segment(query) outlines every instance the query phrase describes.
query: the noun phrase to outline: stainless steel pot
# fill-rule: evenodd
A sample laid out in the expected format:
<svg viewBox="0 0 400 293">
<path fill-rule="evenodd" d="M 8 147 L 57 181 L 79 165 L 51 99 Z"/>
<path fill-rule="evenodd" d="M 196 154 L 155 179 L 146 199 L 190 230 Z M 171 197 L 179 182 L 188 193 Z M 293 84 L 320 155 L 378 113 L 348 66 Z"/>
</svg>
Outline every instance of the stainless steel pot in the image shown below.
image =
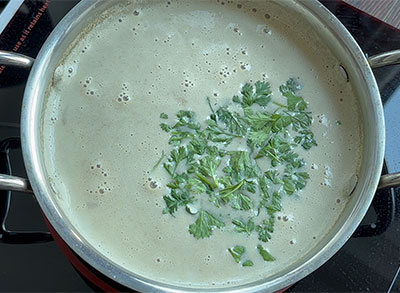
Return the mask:
<svg viewBox="0 0 400 293">
<path fill-rule="evenodd" d="M 377 188 L 400 186 L 400 174 L 393 174 L 380 177 L 384 156 L 385 133 L 383 111 L 379 91 L 371 68 L 400 63 L 400 50 L 390 52 L 367 59 L 354 39 L 341 23 L 322 5 L 316 0 L 301 0 L 285 4 L 291 6 L 305 17 L 329 46 L 341 62 L 360 98 L 361 111 L 364 124 L 363 160 L 357 184 L 351 195 L 351 199 L 343 214 L 334 227 L 306 256 L 279 273 L 257 282 L 223 290 L 237 291 L 275 291 L 292 284 L 314 271 L 336 253 L 352 235 L 364 216 L 371 202 Z M 41 120 L 46 90 L 51 83 L 53 73 L 65 53 L 67 48 L 80 32 L 92 22 L 100 12 L 113 5 L 114 1 L 83 0 L 69 12 L 50 35 L 35 60 L 15 53 L 0 51 L 0 64 L 30 68 L 33 64 L 25 90 L 21 117 L 21 135 L 24 160 L 29 180 L 0 174 L 0 189 L 29 192 L 33 192 L 47 218 L 66 243 L 80 256 L 97 270 L 120 284 L 139 291 L 149 291 L 162 290 L 171 292 L 200 291 L 192 289 L 172 286 L 141 277 L 111 261 L 97 251 L 74 227 L 54 199 L 54 193 L 46 177 L 41 150 Z"/>
</svg>

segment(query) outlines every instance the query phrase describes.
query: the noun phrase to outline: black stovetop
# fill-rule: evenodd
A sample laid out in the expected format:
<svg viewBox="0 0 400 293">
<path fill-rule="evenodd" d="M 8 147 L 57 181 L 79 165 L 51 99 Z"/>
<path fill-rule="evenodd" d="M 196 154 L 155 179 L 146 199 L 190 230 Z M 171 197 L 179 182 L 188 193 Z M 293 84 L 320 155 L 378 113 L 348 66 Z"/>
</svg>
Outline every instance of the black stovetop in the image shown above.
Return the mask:
<svg viewBox="0 0 400 293">
<path fill-rule="evenodd" d="M 287 290 L 295 292 L 348 291 L 359 292 L 370 291 L 377 292 L 400 291 L 400 281 L 398 276 L 400 265 L 400 188 L 376 192 L 374 201 L 361 225 L 354 235 L 336 255 L 319 269 Z M 54 242 L 48 241 L 31 244 L 17 244 L 3 243 L 2 239 L 8 241 L 13 238 L 0 237 L 0 291 L 93 291 L 93 286 L 87 283 L 75 270 Z M 0 36 L 0 50 L 12 50 L 35 57 L 41 45 L 56 24 L 78 2 L 71 0 L 45 1 L 26 0 Z M 333 0 L 323 0 L 322 2 L 341 20 L 359 43 L 364 52 L 370 56 L 384 51 L 400 48 L 400 31 L 393 28 L 339 1 Z M 374 70 L 381 93 L 385 111 L 387 141 L 386 154 L 386 172 L 400 172 L 400 166 L 400 114 L 400 65 Z M 18 137 L 21 104 L 27 73 L 6 68 L 0 75 L 0 141 L 13 137 Z M 9 230 L 46 230 L 39 207 L 32 196 L 15 192 L 11 196 L 10 210 L 6 223 Z M 26 176 L 23 163 L 21 151 L 17 148 L 10 151 L 11 163 L 14 175 Z M 1 205 L 6 203 L 6 192 L 0 192 L 0 217 L 3 212 Z M 5 158 L 0 157 L 0 173 L 6 169 Z M 31 25 L 29 33 L 22 33 Z M 4 1 L 0 0 L 0 8 L 4 5 Z M 29 237 L 25 241 L 34 239 Z"/>
</svg>

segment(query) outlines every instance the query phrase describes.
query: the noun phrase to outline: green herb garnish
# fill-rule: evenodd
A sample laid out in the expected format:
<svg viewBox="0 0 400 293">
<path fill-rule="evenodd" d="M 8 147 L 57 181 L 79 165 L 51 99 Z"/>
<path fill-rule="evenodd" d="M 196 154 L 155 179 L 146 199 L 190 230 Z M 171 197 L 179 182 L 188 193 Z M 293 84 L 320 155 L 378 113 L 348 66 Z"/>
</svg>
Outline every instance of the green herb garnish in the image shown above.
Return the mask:
<svg viewBox="0 0 400 293">
<path fill-rule="evenodd" d="M 238 246 L 232 247 L 234 248 L 229 248 L 228 250 L 234 259 L 236 263 L 240 263 L 242 255 L 245 253 L 245 247 L 236 245 Z"/>
<path fill-rule="evenodd" d="M 170 194 L 163 196 L 166 206 L 162 213 L 174 215 L 181 206 L 190 215 L 197 218 L 189 227 L 189 233 L 197 239 L 210 238 L 215 228 L 246 234 L 244 237 L 256 237 L 263 242 L 268 242 L 274 233 L 275 213 L 281 210 L 283 197 L 298 194 L 306 185 L 309 178 L 308 173 L 303 170 L 305 163 L 297 151 L 298 147 L 308 150 L 317 145 L 311 127 L 313 119 L 311 113 L 307 111 L 308 104 L 298 92 L 301 88 L 296 79 L 290 79 L 280 87 L 281 96 L 286 99 L 286 104 L 272 100 L 272 94 L 269 83 L 260 80 L 253 84 L 247 83 L 241 88 L 240 95 L 233 96 L 231 104 L 213 108 L 210 98 L 205 99 L 210 109 L 209 117 L 204 121 L 198 121 L 194 111 L 178 110 L 175 121 L 170 124 L 164 122 L 160 124 L 161 129 L 169 133 L 169 142 L 173 147 L 163 166 L 172 179 L 167 185 Z M 236 245 L 228 250 L 237 263 L 241 263 L 241 258 L 245 252 L 245 247 Z M 264 261 L 276 260 L 267 250 L 258 244 L 257 248 Z M 241 145 L 240 150 L 233 150 L 231 145 L 233 141 Z M 246 260 L 241 266 L 253 266 L 252 260 Z M 160 119 L 168 119 L 168 115 L 161 112 Z M 165 159 L 162 155 L 155 168 Z M 232 223 L 231 227 L 225 227 L 226 223 Z M 235 217 L 230 216 L 234 211 Z"/>
<path fill-rule="evenodd" d="M 165 113 L 161 113 L 160 116 L 161 119 L 168 119 L 168 115 Z"/>
<path fill-rule="evenodd" d="M 164 151 L 163 150 L 160 158 L 153 167 L 151 171 L 152 172 L 157 168 L 165 157 L 166 156 Z"/>
<path fill-rule="evenodd" d="M 250 267 L 254 265 L 252 261 L 250 260 L 246 260 L 248 261 L 243 262 L 242 266 L 245 267 Z"/>
<path fill-rule="evenodd" d="M 262 245 L 258 245 L 257 248 L 264 261 L 274 261 L 275 259 L 267 250 L 262 247 Z"/>
<path fill-rule="evenodd" d="M 201 210 L 197 219 L 193 225 L 192 223 L 189 227 L 189 233 L 191 234 L 197 239 L 209 237 L 211 236 L 213 228 L 215 227 L 217 228 L 221 228 L 225 226 L 225 224 L 210 213 L 206 211 L 202 210 Z"/>
</svg>

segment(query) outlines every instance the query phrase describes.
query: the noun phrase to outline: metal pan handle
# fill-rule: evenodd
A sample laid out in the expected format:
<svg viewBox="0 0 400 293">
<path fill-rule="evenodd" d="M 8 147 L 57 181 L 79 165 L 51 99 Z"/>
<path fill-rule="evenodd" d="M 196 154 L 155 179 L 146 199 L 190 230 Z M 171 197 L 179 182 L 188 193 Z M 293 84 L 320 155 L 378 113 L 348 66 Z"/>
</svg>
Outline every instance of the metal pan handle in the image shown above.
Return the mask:
<svg viewBox="0 0 400 293">
<path fill-rule="evenodd" d="M 27 179 L 10 175 L 0 174 L 0 190 L 15 191 L 23 192 L 28 193 L 33 193 L 29 182 Z"/>
<path fill-rule="evenodd" d="M 6 175 L 0 175 L 0 186 L 8 191 L 0 190 L 0 242 L 10 244 L 20 244 L 41 243 L 51 241 L 52 238 L 49 232 L 37 231 L 12 231 L 8 229 L 6 223 L 10 208 L 11 198 L 11 192 L 8 190 L 27 192 L 32 193 L 28 180 L 17 177 Z M 11 150 L 20 149 L 21 146 L 19 137 L 11 137 L 4 140 L 0 141 L 0 172 L 8 174 L 12 173 L 11 163 L 9 154 Z"/>
<path fill-rule="evenodd" d="M 378 187 L 378 189 L 390 188 L 395 187 L 400 187 L 400 172 L 398 173 L 389 174 L 383 175 L 381 176 L 380 181 Z"/>
<path fill-rule="evenodd" d="M 394 50 L 375 55 L 371 57 L 367 58 L 370 65 L 373 69 L 391 65 L 400 64 L 400 49 L 396 49 L 398 50 Z"/>
<path fill-rule="evenodd" d="M 13 52 L 8 51 L 0 50 L 0 65 L 10 66 L 28 70 L 31 68 L 34 62 L 34 59 L 28 56 L 27 56 Z M 10 175 L 0 174 L 0 190 L 15 191 L 25 192 L 28 193 L 32 193 L 32 190 L 28 180 L 26 179 Z"/>
<path fill-rule="evenodd" d="M 378 68 L 391 65 L 400 64 L 400 49 L 396 49 L 398 50 L 393 50 L 375 55 L 368 58 L 368 61 L 372 69 Z M 395 187 L 400 187 L 400 172 L 398 173 L 382 175 L 377 189 L 381 189 Z"/>
<path fill-rule="evenodd" d="M 32 66 L 34 62 L 34 59 L 28 56 L 27 56 L 13 52 L 8 51 L 0 50 L 0 65 L 11 66 L 29 70 Z"/>
</svg>

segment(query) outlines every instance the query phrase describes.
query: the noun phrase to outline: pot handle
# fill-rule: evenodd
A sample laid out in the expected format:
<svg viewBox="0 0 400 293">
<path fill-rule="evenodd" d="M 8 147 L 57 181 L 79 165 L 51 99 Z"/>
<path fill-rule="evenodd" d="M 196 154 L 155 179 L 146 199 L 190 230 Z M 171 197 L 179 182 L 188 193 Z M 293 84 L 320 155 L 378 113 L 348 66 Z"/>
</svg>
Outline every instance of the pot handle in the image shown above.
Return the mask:
<svg viewBox="0 0 400 293">
<path fill-rule="evenodd" d="M 392 188 L 396 187 L 400 187 L 400 172 L 397 173 L 382 175 L 379 182 L 378 189 Z"/>
<path fill-rule="evenodd" d="M 368 61 L 372 69 L 377 68 L 378 68 L 390 65 L 400 64 L 400 49 L 396 49 L 398 50 L 394 50 L 375 55 L 371 57 L 368 58 Z"/>
<path fill-rule="evenodd" d="M 378 54 L 368 58 L 368 62 L 373 69 L 391 65 L 400 64 L 400 49 L 396 49 L 398 50 L 394 50 Z M 381 189 L 395 187 L 400 187 L 400 172 L 397 173 L 382 175 L 377 189 Z"/>
<path fill-rule="evenodd" d="M 33 64 L 35 59 L 28 56 L 13 52 L 8 51 L 0 50 L 0 65 L 11 66 L 12 66 L 24 69 L 29 69 L 31 68 Z"/>
<path fill-rule="evenodd" d="M 11 66 L 20 68 L 25 69 L 30 69 L 35 59 L 28 56 L 9 51 L 0 50 L 0 65 Z M 28 193 L 32 193 L 32 190 L 28 180 L 26 179 L 10 175 L 0 174 L 0 190 L 15 191 L 25 192 Z"/>
<path fill-rule="evenodd" d="M 7 229 L 6 222 L 9 213 L 11 198 L 11 190 L 16 191 L 32 193 L 32 190 L 27 179 L 25 179 L 13 176 L 0 174 L 0 242 L 11 244 L 20 244 L 41 243 L 51 241 L 52 237 L 49 232 L 35 231 L 11 231 Z M 9 156 L 10 150 L 17 149 L 21 147 L 19 138 L 15 137 L 11 137 L 0 141 L 0 173 L 12 174 L 10 158 Z"/>
<path fill-rule="evenodd" d="M 28 180 L 27 179 L 15 176 L 0 174 L 0 190 L 12 191 L 16 191 L 28 193 L 33 193 L 32 189 Z"/>
</svg>

